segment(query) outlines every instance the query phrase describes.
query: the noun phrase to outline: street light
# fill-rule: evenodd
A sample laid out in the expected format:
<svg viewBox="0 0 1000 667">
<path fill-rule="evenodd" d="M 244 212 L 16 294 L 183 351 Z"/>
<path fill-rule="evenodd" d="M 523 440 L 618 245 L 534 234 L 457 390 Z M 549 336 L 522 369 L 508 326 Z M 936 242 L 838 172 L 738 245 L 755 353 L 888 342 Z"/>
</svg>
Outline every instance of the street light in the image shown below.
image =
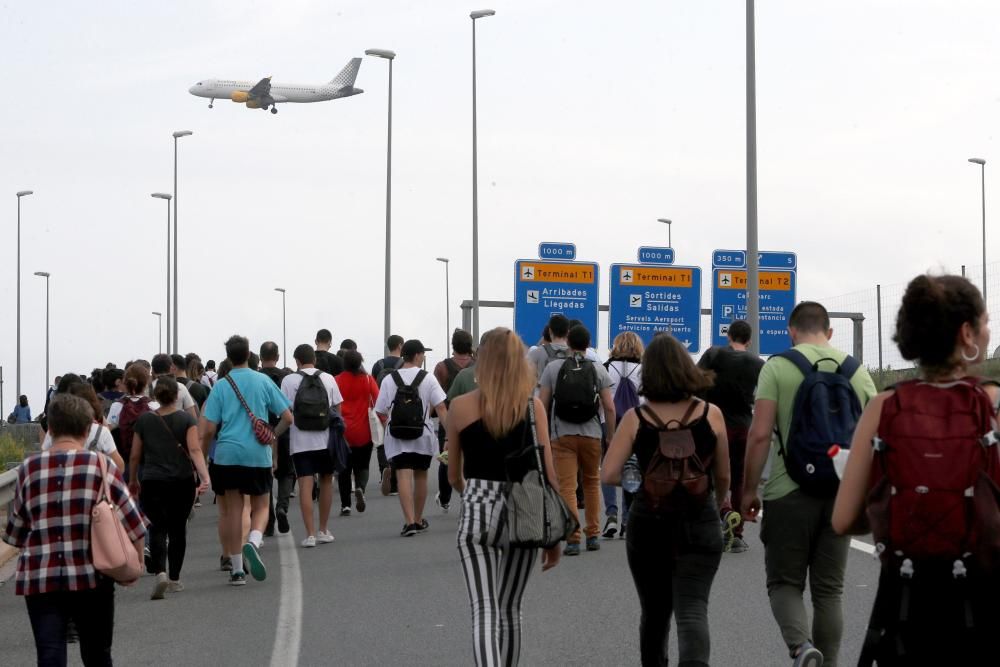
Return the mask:
<svg viewBox="0 0 1000 667">
<path fill-rule="evenodd" d="M 451 333 L 450 320 L 450 290 L 449 267 L 450 260 L 447 258 L 439 257 L 435 259 L 444 264 L 446 271 L 446 338 L 446 344 L 444 349 L 446 356 L 450 345 L 450 337 Z"/>
<path fill-rule="evenodd" d="M 286 334 L 286 289 L 278 287 L 273 289 L 282 294 L 282 323 L 283 337 L 282 352 L 286 365 L 288 364 L 287 357 Z"/>
<path fill-rule="evenodd" d="M 982 184 L 981 188 L 982 198 L 982 290 L 983 299 L 985 304 L 987 297 L 986 270 L 986 225 L 985 202 L 985 160 L 981 158 L 969 158 L 968 162 L 981 166 L 981 179 Z"/>
<path fill-rule="evenodd" d="M 162 339 L 162 313 L 157 311 L 152 311 L 152 314 L 158 317 L 158 349 L 161 354 L 163 352 Z"/>
<path fill-rule="evenodd" d="M 173 131 L 174 145 L 174 189 L 173 193 L 174 207 L 174 273 L 173 278 L 174 282 L 173 325 L 173 349 L 170 345 L 170 336 L 168 330 L 168 348 L 173 353 L 177 353 L 179 348 L 178 333 L 178 322 L 179 318 L 178 305 L 178 213 L 177 184 L 177 142 L 179 138 L 192 135 L 192 130 Z"/>
<path fill-rule="evenodd" d="M 484 9 L 471 12 L 470 17 L 472 21 L 472 128 L 473 156 L 472 179 L 473 225 L 473 253 L 472 262 L 473 284 L 473 330 L 472 335 L 474 342 L 479 340 L 479 317 L 480 313 L 479 286 L 478 229 L 478 165 L 477 132 L 477 99 L 476 76 L 476 34 L 475 25 L 477 19 L 495 15 L 495 11 L 491 9 Z"/>
<path fill-rule="evenodd" d="M 747 0 L 746 7 L 746 184 L 747 191 L 746 200 L 746 251 L 748 290 L 747 297 L 747 320 L 753 334 L 750 341 L 750 352 L 759 356 L 760 349 L 759 276 L 757 186 L 756 96 L 755 53 L 755 13 L 754 0 Z"/>
<path fill-rule="evenodd" d="M 672 220 L 664 218 L 658 218 L 657 221 L 666 225 L 668 229 L 668 247 L 672 247 L 672 237 L 671 233 L 672 225 Z"/>
<path fill-rule="evenodd" d="M 21 313 L 20 264 L 20 250 L 21 226 L 20 222 L 21 198 L 33 194 L 33 190 L 24 190 L 16 192 L 17 200 L 17 235 L 16 288 L 17 292 L 16 301 L 16 324 L 17 328 L 16 337 L 16 390 L 17 396 L 21 396 Z"/>
<path fill-rule="evenodd" d="M 50 316 L 49 283 L 50 273 L 42 271 L 34 272 L 34 276 L 44 277 L 46 286 L 46 351 L 45 374 L 45 383 L 42 385 L 48 387 L 50 367 Z"/>
<path fill-rule="evenodd" d="M 391 175 L 392 135 L 392 66 L 396 53 L 390 50 L 372 48 L 365 51 L 366 55 L 382 58 L 389 61 L 388 90 L 387 152 L 386 171 L 386 214 L 384 288 L 384 330 L 383 341 L 387 341 L 390 335 L 391 264 Z"/>
<path fill-rule="evenodd" d="M 170 201 L 173 195 L 158 192 L 151 195 L 154 198 L 162 199 L 166 201 L 167 214 L 166 271 L 166 304 L 167 321 L 166 325 L 169 349 L 170 330 L 171 318 L 170 319 L 171 305 L 171 287 L 170 282 L 171 278 L 170 255 L 170 241 L 171 237 L 170 226 Z M 163 352 L 161 343 L 160 352 Z"/>
</svg>

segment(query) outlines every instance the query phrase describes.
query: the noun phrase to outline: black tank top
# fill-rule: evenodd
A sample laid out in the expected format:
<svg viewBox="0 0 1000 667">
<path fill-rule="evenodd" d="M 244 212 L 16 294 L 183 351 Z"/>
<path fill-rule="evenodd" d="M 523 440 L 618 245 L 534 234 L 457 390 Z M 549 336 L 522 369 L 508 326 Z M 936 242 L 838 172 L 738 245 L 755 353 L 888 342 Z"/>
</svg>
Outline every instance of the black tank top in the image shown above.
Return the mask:
<svg viewBox="0 0 1000 667">
<path fill-rule="evenodd" d="M 640 469 L 645 471 L 650 462 L 653 454 L 659 445 L 659 430 L 655 424 L 647 418 L 642 409 L 635 408 L 640 424 L 633 446 L 633 451 L 637 457 Z M 687 423 L 690 427 L 695 444 L 696 452 L 703 461 L 714 455 L 717 442 L 717 438 L 707 418 L 709 403 L 705 402 L 701 416 Z"/>
<path fill-rule="evenodd" d="M 460 439 L 463 456 L 463 472 L 466 479 L 479 479 L 497 481 L 506 481 L 510 472 L 513 479 L 519 479 L 524 470 L 508 470 L 507 456 L 521 452 L 531 445 L 531 436 L 527 419 L 514 426 L 512 430 L 497 440 L 485 428 L 481 419 L 471 423 L 460 431 Z M 534 467 L 534 458 L 530 460 Z"/>
</svg>

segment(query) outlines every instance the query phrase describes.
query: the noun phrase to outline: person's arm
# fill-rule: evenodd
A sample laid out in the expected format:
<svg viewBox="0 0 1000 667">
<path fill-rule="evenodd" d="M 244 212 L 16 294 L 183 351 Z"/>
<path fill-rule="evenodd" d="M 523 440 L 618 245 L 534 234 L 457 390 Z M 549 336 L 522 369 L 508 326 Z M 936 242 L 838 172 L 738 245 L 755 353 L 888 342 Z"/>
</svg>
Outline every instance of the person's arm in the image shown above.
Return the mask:
<svg viewBox="0 0 1000 667">
<path fill-rule="evenodd" d="M 544 463 L 546 478 L 552 489 L 558 493 L 560 489 L 551 449 L 547 416 L 541 402 L 538 398 L 533 398 L 535 417 L 535 437 L 542 450 L 542 459 Z M 561 543 L 542 551 L 542 572 L 547 571 L 555 567 L 561 559 L 562 549 Z"/>
<path fill-rule="evenodd" d="M 142 461 L 143 441 L 139 433 L 137 431 L 133 433 L 133 442 L 130 456 L 129 477 L 128 483 L 130 492 L 134 495 L 138 494 L 140 490 L 140 486 L 138 476 L 138 472 Z M 123 466 L 122 471 L 125 471 Z"/>
<path fill-rule="evenodd" d="M 123 458 L 121 456 L 117 451 L 117 448 L 108 454 L 108 455 L 114 463 L 119 470 L 124 471 L 125 467 Z"/>
<path fill-rule="evenodd" d="M 202 451 L 206 453 L 210 451 L 212 441 L 216 435 L 218 426 L 216 422 L 211 421 L 204 416 L 202 416 L 199 421 L 199 430 L 202 446 Z"/>
<path fill-rule="evenodd" d="M 210 479 L 204 456 L 202 452 L 198 429 L 195 424 L 191 424 L 186 433 L 186 442 L 189 456 L 200 479 L 200 483 L 197 489 L 198 494 L 206 492 L 210 486 Z"/>
<path fill-rule="evenodd" d="M 549 386 L 542 385 L 539 390 L 539 392 L 537 397 L 542 408 L 541 412 L 545 413 L 547 417 L 551 412 L 552 390 Z"/>
<path fill-rule="evenodd" d="M 634 441 L 638 430 L 639 423 L 638 418 L 634 410 L 630 410 L 623 417 L 609 446 L 601 467 L 601 483 L 618 486 L 621 484 L 621 474 L 625 463 L 631 456 L 633 452 Z"/>
<path fill-rule="evenodd" d="M 865 508 L 865 502 L 869 488 L 873 451 L 872 442 L 877 433 L 884 400 L 893 393 L 887 392 L 874 397 L 866 407 L 855 429 L 847 462 L 836 498 L 831 521 L 834 530 L 841 535 L 848 534 Z"/>
<path fill-rule="evenodd" d="M 716 443 L 715 456 L 713 464 L 713 474 L 715 486 L 715 494 L 718 507 L 722 507 L 730 491 L 731 480 L 730 461 L 727 432 L 723 415 L 720 409 L 714 405 L 710 405 L 708 416 L 710 425 L 716 436 Z"/>
<path fill-rule="evenodd" d="M 616 426 L 616 414 L 613 396 L 610 388 L 604 388 L 599 394 L 601 403 L 604 410 L 605 420 L 605 432 L 608 443 L 612 441 L 614 437 Z"/>
<path fill-rule="evenodd" d="M 747 521 L 756 521 L 756 517 L 761 507 L 758 488 L 760 484 L 762 473 L 768 457 L 771 441 L 777 418 L 777 402 L 769 399 L 756 399 L 753 418 L 748 435 L 745 465 L 743 494 L 741 512 Z"/>
<path fill-rule="evenodd" d="M 444 421 L 446 432 L 446 451 L 448 455 L 448 480 L 451 486 L 461 494 L 464 490 L 465 484 L 460 436 L 460 432 L 457 425 L 463 414 L 467 403 L 472 400 L 471 394 L 456 398 L 451 404 L 450 418 Z"/>
<path fill-rule="evenodd" d="M 293 416 L 290 409 L 286 408 L 279 416 L 279 422 L 274 429 L 276 438 L 282 435 L 289 429 L 293 422 Z"/>
</svg>

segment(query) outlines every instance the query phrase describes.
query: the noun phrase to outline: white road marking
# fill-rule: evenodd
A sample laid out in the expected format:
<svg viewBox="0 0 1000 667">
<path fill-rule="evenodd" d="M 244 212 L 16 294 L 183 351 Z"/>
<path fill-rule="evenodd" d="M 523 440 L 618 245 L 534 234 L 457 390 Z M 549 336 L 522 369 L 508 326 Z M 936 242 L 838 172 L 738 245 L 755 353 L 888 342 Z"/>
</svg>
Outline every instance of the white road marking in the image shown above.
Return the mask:
<svg viewBox="0 0 1000 667">
<path fill-rule="evenodd" d="M 274 644 L 270 663 L 271 667 L 293 667 L 298 665 L 301 642 L 302 592 L 301 570 L 293 536 L 291 532 L 277 537 L 281 575 L 281 592 Z"/>
</svg>

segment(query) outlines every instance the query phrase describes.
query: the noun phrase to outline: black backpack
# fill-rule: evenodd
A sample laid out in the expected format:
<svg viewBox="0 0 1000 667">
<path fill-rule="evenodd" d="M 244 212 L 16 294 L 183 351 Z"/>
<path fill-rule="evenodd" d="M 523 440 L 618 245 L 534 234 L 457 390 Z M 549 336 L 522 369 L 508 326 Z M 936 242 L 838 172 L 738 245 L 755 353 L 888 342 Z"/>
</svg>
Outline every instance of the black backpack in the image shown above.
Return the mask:
<svg viewBox="0 0 1000 667">
<path fill-rule="evenodd" d="M 423 404 L 419 394 L 419 386 L 428 373 L 424 370 L 420 370 L 410 385 L 405 384 L 399 372 L 394 370 L 390 374 L 396 386 L 396 393 L 391 407 L 389 421 L 389 433 L 394 437 L 401 440 L 416 440 L 423 434 L 426 424 Z"/>
<path fill-rule="evenodd" d="M 330 400 L 328 391 L 321 378 L 322 372 L 317 370 L 314 374 L 309 374 L 299 371 L 302 380 L 296 392 L 292 409 L 295 427 L 303 431 L 324 431 L 330 427 Z"/>
<path fill-rule="evenodd" d="M 390 366 L 383 359 L 383 364 L 376 378 L 376 382 L 380 389 L 383 380 L 396 370 L 401 366 L 402 360 L 400 357 L 395 357 L 394 365 Z"/>
<path fill-rule="evenodd" d="M 582 424 L 596 418 L 598 414 L 598 396 L 599 392 L 597 372 L 592 361 L 575 356 L 565 359 L 558 372 L 553 398 L 555 415 L 564 422 Z"/>
</svg>

